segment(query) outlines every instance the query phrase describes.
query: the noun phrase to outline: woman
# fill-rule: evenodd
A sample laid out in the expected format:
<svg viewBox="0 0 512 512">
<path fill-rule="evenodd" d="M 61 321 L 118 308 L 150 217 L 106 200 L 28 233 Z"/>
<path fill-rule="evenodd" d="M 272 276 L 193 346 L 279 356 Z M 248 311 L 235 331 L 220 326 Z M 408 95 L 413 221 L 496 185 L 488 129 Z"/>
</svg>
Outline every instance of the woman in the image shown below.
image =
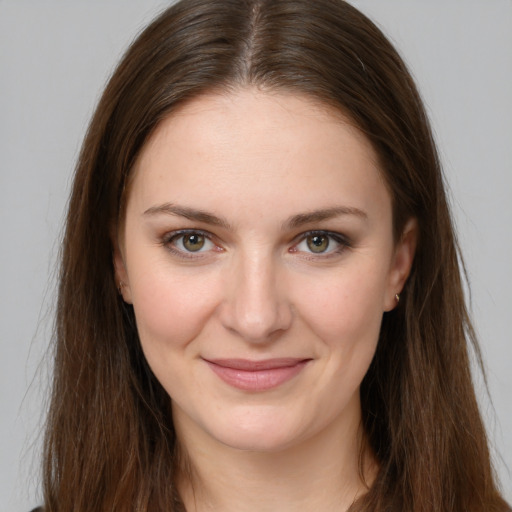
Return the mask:
<svg viewBox="0 0 512 512">
<path fill-rule="evenodd" d="M 107 86 L 88 131 L 75 176 L 64 243 L 58 309 L 54 389 L 47 430 L 45 462 L 45 510 L 341 510 L 488 511 L 509 510 L 494 485 L 486 438 L 471 383 L 466 339 L 476 345 L 464 303 L 456 247 L 436 152 L 419 96 L 403 62 L 377 28 L 349 4 L 337 0 L 285 1 L 194 0 L 177 3 L 151 24 L 132 45 Z"/>
</svg>

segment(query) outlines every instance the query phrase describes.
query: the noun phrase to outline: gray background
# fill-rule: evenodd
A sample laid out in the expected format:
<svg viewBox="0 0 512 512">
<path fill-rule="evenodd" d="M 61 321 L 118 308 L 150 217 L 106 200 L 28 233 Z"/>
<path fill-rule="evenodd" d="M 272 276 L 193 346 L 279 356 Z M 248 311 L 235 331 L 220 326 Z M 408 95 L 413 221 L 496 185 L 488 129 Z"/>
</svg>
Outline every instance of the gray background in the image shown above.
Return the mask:
<svg viewBox="0 0 512 512">
<path fill-rule="evenodd" d="M 0 0 L 0 355 L 0 511 L 26 511 L 38 502 L 40 428 L 47 389 L 47 364 L 45 353 L 50 333 L 55 284 L 54 274 L 58 243 L 71 174 L 84 131 L 105 81 L 130 40 L 167 2 L 152 0 L 73 0 Z M 472 309 L 487 365 L 493 408 L 483 393 L 481 378 L 477 383 L 505 495 L 512 501 L 512 460 L 512 341 L 508 322 L 512 315 L 512 94 L 512 0 L 356 0 L 352 3 L 375 19 L 400 49 L 419 83 L 434 126 L 452 196 L 452 203 L 471 283 Z"/>
</svg>

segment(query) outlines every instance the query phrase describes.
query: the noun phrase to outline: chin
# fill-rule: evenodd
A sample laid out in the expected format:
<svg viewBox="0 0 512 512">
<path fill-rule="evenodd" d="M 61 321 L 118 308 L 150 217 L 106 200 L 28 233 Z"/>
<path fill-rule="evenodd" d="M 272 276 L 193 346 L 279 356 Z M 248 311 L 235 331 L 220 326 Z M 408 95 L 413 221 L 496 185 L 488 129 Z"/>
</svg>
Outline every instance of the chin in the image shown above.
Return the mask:
<svg viewBox="0 0 512 512">
<path fill-rule="evenodd" d="M 224 422 L 210 430 L 210 435 L 219 442 L 236 450 L 262 452 L 272 453 L 284 450 L 300 442 L 308 436 L 302 423 L 299 433 L 296 427 L 296 423 L 287 418 L 282 418 L 273 411 L 267 411 L 267 415 L 259 411 L 250 411 L 240 412 L 235 416 L 231 418 L 227 426 Z"/>
<path fill-rule="evenodd" d="M 294 446 L 297 440 L 279 433 L 267 432 L 238 432 L 231 435 L 223 435 L 218 438 L 219 442 L 235 450 L 252 452 L 271 453 L 280 452 Z"/>
</svg>

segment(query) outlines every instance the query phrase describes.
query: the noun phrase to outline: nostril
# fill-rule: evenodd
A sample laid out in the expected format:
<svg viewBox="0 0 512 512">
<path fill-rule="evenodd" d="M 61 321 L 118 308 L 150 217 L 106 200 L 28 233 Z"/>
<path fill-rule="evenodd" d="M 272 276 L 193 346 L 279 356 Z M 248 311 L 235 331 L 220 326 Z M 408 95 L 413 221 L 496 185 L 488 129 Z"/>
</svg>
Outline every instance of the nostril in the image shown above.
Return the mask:
<svg viewBox="0 0 512 512">
<path fill-rule="evenodd" d="M 222 323 L 226 329 L 236 334 L 247 341 L 255 343 L 264 343 L 272 341 L 278 334 L 284 332 L 290 327 L 292 319 L 292 314 L 291 309 L 287 304 L 285 300 L 268 300 L 256 303 L 248 301 L 246 296 L 244 300 L 233 300 L 224 304 L 220 315 Z"/>
<path fill-rule="evenodd" d="M 291 323 L 292 315 L 286 290 L 283 286 L 283 280 L 278 277 L 279 267 L 268 252 L 257 253 L 255 249 L 250 255 L 247 251 L 240 251 L 239 256 L 230 269 L 227 277 L 224 300 L 219 306 L 221 320 L 224 327 L 249 342 L 258 343 L 266 343 L 274 340 L 277 334 L 288 329 Z"/>
</svg>

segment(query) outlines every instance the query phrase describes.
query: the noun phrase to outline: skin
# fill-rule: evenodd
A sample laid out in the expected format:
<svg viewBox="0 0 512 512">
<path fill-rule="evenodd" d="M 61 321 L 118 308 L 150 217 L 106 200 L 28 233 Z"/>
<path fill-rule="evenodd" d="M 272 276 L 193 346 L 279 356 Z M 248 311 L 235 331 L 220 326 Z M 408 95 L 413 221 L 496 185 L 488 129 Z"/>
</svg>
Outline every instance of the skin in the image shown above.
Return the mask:
<svg viewBox="0 0 512 512">
<path fill-rule="evenodd" d="M 162 122 L 144 148 L 134 168 L 124 223 L 118 234 L 115 265 L 124 300 L 133 304 L 141 343 L 150 367 L 172 399 L 174 423 L 179 441 L 192 469 L 191 476 L 183 474 L 179 486 L 188 510 L 344 510 L 366 489 L 358 473 L 361 413 L 359 387 L 374 354 L 383 313 L 392 310 L 411 268 L 416 240 L 416 223 L 409 221 L 398 244 L 393 240 L 391 199 L 377 164 L 377 158 L 367 139 L 342 116 L 307 97 L 242 88 L 235 92 L 205 95 L 189 103 Z M 240 389 L 222 381 L 206 361 L 224 357 L 256 361 L 290 357 L 306 361 L 300 371 L 281 385 L 259 391 Z M 364 461 L 368 482 L 376 468 L 368 452 Z M 318 238 L 322 252 L 313 252 L 311 230 Z M 191 230 L 199 239 L 185 238 L 181 230 Z"/>
</svg>

